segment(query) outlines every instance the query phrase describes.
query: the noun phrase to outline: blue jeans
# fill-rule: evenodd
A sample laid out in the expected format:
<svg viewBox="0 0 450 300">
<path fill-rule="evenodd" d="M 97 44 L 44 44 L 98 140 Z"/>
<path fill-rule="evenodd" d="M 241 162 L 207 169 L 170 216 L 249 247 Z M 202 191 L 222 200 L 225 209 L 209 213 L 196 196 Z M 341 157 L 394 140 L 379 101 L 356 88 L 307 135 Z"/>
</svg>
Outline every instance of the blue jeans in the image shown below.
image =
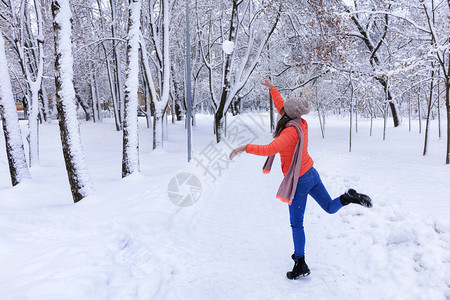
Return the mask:
<svg viewBox="0 0 450 300">
<path fill-rule="evenodd" d="M 316 201 L 327 213 L 332 214 L 336 213 L 339 209 L 343 207 L 339 197 L 333 200 L 325 188 L 318 173 L 315 168 L 311 168 L 310 170 L 299 178 L 294 198 L 291 205 L 289 206 L 290 220 L 293 235 L 294 247 L 295 251 L 294 254 L 294 258 L 297 259 L 304 256 L 305 252 L 305 234 L 303 224 L 306 203 L 308 194 L 312 196 Z"/>
</svg>

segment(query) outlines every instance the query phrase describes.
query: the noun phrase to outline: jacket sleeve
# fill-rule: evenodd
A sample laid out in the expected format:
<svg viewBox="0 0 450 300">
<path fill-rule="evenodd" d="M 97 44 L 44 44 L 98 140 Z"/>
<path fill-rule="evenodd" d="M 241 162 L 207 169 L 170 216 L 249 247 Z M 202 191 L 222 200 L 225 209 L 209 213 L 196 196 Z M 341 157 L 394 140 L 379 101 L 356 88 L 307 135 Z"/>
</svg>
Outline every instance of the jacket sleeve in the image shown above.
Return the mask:
<svg viewBox="0 0 450 300">
<path fill-rule="evenodd" d="M 270 93 L 272 97 L 274 104 L 278 112 L 281 114 L 281 109 L 284 105 L 284 100 L 283 100 L 281 95 L 277 89 L 276 88 L 272 88 L 270 91 Z"/>
<path fill-rule="evenodd" d="M 268 145 L 262 145 L 248 144 L 246 148 L 246 153 L 262 156 L 269 156 L 274 155 L 287 147 L 292 146 L 296 144 L 298 139 L 298 135 L 295 128 L 286 128 L 283 132 Z"/>
</svg>

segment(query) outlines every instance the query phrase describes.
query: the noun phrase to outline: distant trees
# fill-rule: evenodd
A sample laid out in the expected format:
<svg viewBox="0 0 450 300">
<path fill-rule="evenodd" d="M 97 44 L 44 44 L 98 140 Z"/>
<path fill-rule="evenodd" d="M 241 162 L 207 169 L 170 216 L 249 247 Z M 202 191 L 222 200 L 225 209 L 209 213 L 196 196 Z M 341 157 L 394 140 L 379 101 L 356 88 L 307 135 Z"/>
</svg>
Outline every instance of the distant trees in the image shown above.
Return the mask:
<svg viewBox="0 0 450 300">
<path fill-rule="evenodd" d="M 374 70 L 375 79 L 382 84 L 391 108 L 395 108 L 392 102 L 401 103 L 404 93 L 411 97 L 410 92 L 413 88 L 418 96 L 418 114 L 420 119 L 421 111 L 421 99 L 425 102 L 427 123 L 425 132 L 424 155 L 427 151 L 429 121 L 433 107 L 437 106 L 439 111 L 441 94 L 436 89 L 441 83 L 444 87 L 447 112 L 447 140 L 446 163 L 450 164 L 450 109 L 448 105 L 450 60 L 450 25 L 448 21 L 448 16 L 450 12 L 450 4 L 446 6 L 443 1 L 438 4 L 433 0 L 424 0 L 419 2 L 406 0 L 397 2 L 371 1 L 362 6 L 356 5 L 351 9 L 346 6 L 346 10 L 358 29 L 361 38 L 369 50 L 371 65 L 378 68 Z M 382 47 L 386 47 L 383 52 L 384 62 L 384 68 L 380 64 L 381 58 L 377 55 Z M 382 31 L 375 35 L 379 42 L 374 44 L 375 39 L 366 32 L 369 30 L 375 33 L 382 28 Z M 359 20 L 363 16 L 370 22 L 379 22 L 363 26 Z M 394 121 L 397 113 L 392 110 Z M 396 95 L 392 95 L 392 90 L 396 91 Z M 420 90 L 427 91 L 421 95 Z M 392 82 L 397 86 L 392 88 Z"/>
<path fill-rule="evenodd" d="M 442 5 L 443 3 L 436 5 L 434 0 L 430 1 L 421 1 L 422 7 L 426 17 L 426 24 L 429 30 L 430 40 L 430 48 L 428 54 L 431 60 L 431 77 L 429 111 L 433 103 L 433 90 L 435 87 L 434 82 L 436 70 L 434 69 L 434 65 L 438 64 L 440 71 L 438 74 L 442 74 L 442 77 L 438 78 L 437 81 L 443 81 L 445 90 L 445 101 L 447 121 L 447 143 L 446 164 L 450 164 L 450 34 L 450 25 L 448 21 L 448 17 L 450 13 L 450 2 L 447 1 L 448 6 Z M 425 139 L 424 156 L 426 152 L 426 145 L 427 141 Z M 438 90 L 437 96 L 438 102 L 440 96 Z M 439 5 L 444 7 L 438 9 Z"/>
<path fill-rule="evenodd" d="M 397 1 L 369 0 L 354 1 L 332 0 L 311 1 L 187 0 L 191 13 L 191 32 L 192 74 L 194 110 L 214 114 L 213 128 L 219 143 L 225 135 L 227 113 L 237 114 L 243 111 L 270 110 L 270 101 L 265 90 L 259 87 L 258 82 L 262 76 L 269 76 L 286 97 L 304 94 L 310 97 L 314 110 L 320 115 L 320 125 L 324 136 L 327 113 L 344 114 L 356 123 L 359 116 L 374 118 L 392 116 L 394 126 L 399 126 L 403 116 L 420 121 L 437 118 L 440 126 L 441 111 L 446 109 L 447 133 L 446 162 L 450 164 L 449 34 L 449 6 L 446 2 L 402 0 Z M 60 118 L 63 137 L 79 130 L 67 118 L 82 118 L 96 122 L 113 117 L 117 131 L 123 130 L 122 177 L 139 170 L 139 158 L 137 110 L 145 111 L 148 127 L 152 128 L 153 149 L 163 147 L 168 114 L 172 113 L 173 119 L 181 120 L 187 109 L 185 102 L 185 2 L 170 0 L 93 0 L 63 1 L 73 12 L 73 95 L 70 87 L 66 89 L 61 76 L 67 70 L 61 62 L 62 57 L 55 56 L 55 35 L 61 37 L 62 29 L 52 23 L 51 0 L 2 0 L 0 4 L 0 25 L 3 31 L 13 102 L 24 102 L 30 107 L 28 135 L 30 167 L 38 163 L 39 150 L 38 125 L 49 118 Z M 9 115 L 4 114 L 3 127 L 9 138 L 19 134 Z M 424 155 L 427 149 L 431 126 L 425 126 Z M 11 95 L 2 100 L 3 108 L 11 104 Z M 73 103 L 73 107 L 68 111 L 63 103 Z M 140 11 L 129 10 L 140 2 Z M 71 145 L 67 144 L 64 149 L 69 153 Z M 74 163 L 67 157 L 67 165 Z M 20 182 L 20 175 L 13 183 Z M 54 112 L 58 106 L 58 116 Z"/>
</svg>

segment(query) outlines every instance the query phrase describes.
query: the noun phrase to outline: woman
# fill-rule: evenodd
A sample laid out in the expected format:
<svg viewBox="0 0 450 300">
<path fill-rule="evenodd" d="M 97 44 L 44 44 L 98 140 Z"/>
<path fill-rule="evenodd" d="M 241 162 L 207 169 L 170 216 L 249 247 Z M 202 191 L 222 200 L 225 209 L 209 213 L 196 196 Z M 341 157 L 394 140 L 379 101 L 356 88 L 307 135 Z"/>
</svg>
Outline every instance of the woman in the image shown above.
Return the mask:
<svg viewBox="0 0 450 300">
<path fill-rule="evenodd" d="M 261 84 L 269 88 L 275 105 L 281 116 L 277 124 L 274 134 L 274 139 L 269 145 L 259 145 L 247 144 L 234 149 L 230 155 L 230 160 L 239 153 L 244 151 L 251 154 L 263 156 L 270 156 L 264 167 L 265 173 L 270 171 L 271 163 L 275 154 L 280 152 L 281 165 L 284 178 L 276 197 L 289 204 L 290 223 L 292 230 L 295 253 L 291 256 L 295 263 L 292 271 L 286 273 L 288 279 L 296 279 L 310 274 L 310 270 L 305 262 L 305 234 L 303 226 L 303 221 L 308 193 L 312 196 L 325 211 L 331 214 L 335 213 L 344 206 L 354 202 L 368 208 L 372 206 L 371 199 L 366 195 L 357 193 L 354 189 L 350 189 L 338 198 L 332 199 L 323 184 L 318 173 L 313 166 L 313 161 L 308 152 L 308 124 L 301 116 L 309 113 L 310 109 L 308 101 L 303 98 L 291 98 L 284 102 L 279 92 L 268 79 L 264 78 Z"/>
</svg>

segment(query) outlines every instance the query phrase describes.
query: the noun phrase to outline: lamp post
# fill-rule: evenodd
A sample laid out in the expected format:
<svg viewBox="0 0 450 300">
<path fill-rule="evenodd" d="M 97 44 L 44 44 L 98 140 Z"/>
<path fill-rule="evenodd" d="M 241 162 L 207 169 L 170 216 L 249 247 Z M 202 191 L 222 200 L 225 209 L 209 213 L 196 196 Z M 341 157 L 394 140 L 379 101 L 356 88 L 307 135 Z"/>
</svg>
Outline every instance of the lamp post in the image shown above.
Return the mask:
<svg viewBox="0 0 450 300">
<path fill-rule="evenodd" d="M 187 131 L 188 163 L 191 159 L 191 151 L 192 153 L 191 146 L 192 148 L 191 141 L 191 115 L 192 111 L 191 94 L 191 77 L 190 54 L 190 45 L 189 22 L 189 17 L 188 0 L 186 0 L 186 86 L 187 108 Z"/>
</svg>

